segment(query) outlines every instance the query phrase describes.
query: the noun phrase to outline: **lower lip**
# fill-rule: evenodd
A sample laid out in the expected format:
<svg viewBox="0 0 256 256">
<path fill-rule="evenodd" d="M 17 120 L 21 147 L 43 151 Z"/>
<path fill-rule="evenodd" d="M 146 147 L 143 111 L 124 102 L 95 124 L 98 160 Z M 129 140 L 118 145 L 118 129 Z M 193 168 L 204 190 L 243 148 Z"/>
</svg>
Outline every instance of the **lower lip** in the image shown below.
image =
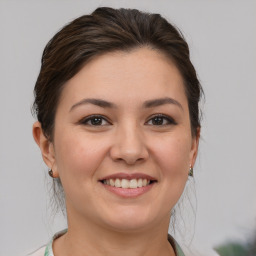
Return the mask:
<svg viewBox="0 0 256 256">
<path fill-rule="evenodd" d="M 128 198 L 134 198 L 144 194 L 150 190 L 153 186 L 156 183 L 153 183 L 149 185 L 143 187 L 137 188 L 121 188 L 115 187 L 108 185 L 103 184 L 101 183 L 104 187 L 104 188 L 113 193 L 121 197 Z"/>
</svg>

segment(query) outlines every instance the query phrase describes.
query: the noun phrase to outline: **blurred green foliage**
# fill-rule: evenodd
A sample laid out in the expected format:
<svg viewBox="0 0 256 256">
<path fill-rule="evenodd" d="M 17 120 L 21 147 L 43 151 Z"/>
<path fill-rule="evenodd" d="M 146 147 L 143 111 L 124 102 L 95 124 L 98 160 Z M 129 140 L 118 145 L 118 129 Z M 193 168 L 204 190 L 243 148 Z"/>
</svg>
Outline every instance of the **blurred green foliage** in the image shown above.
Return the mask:
<svg viewBox="0 0 256 256">
<path fill-rule="evenodd" d="M 248 242 L 243 244 L 234 242 L 227 243 L 216 247 L 215 250 L 220 256 L 256 256 L 256 231 L 254 235 L 250 241 Z"/>
<path fill-rule="evenodd" d="M 231 243 L 223 245 L 222 245 L 214 249 L 219 253 L 220 256 L 245 256 L 249 255 L 248 253 L 248 249 L 243 246 L 243 245 L 235 243 Z"/>
</svg>

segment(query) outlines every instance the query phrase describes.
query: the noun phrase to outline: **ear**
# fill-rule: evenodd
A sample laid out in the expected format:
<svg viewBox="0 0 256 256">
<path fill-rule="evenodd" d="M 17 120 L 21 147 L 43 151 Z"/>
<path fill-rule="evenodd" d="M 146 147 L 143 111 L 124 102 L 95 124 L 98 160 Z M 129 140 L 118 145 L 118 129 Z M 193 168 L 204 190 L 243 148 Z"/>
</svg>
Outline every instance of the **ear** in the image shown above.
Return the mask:
<svg viewBox="0 0 256 256">
<path fill-rule="evenodd" d="M 190 155 L 190 163 L 192 167 L 193 167 L 196 161 L 196 159 L 198 151 L 199 142 L 200 136 L 200 127 L 198 127 L 196 133 L 196 134 L 194 137 L 193 135 L 191 148 Z"/>
<path fill-rule="evenodd" d="M 33 125 L 33 131 L 32 129 L 34 139 L 41 151 L 42 156 L 45 163 L 53 172 L 53 177 L 55 178 L 59 177 L 59 176 L 56 165 L 54 148 L 53 143 L 49 141 L 49 139 L 45 137 L 41 125 L 41 123 L 37 121 Z"/>
</svg>

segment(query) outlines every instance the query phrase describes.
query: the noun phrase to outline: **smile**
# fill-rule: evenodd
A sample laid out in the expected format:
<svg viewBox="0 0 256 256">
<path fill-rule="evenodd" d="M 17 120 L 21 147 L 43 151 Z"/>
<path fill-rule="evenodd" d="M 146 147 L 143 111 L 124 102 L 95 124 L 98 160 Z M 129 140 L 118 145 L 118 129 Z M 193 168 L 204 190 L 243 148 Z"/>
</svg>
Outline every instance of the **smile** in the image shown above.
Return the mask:
<svg viewBox="0 0 256 256">
<path fill-rule="evenodd" d="M 105 187 L 104 188 L 113 193 L 119 196 L 127 198 L 132 198 L 137 197 L 145 193 L 150 190 L 157 181 L 156 179 L 148 175 L 140 173 L 131 174 L 123 173 L 117 173 L 119 174 L 114 174 L 103 178 L 99 180 L 101 184 Z"/>
<path fill-rule="evenodd" d="M 121 179 L 117 178 L 115 179 L 108 179 L 101 181 L 104 183 L 102 184 L 108 185 L 113 187 L 122 188 L 128 189 L 129 187 L 131 189 L 144 187 L 154 182 L 147 179 L 141 179 L 143 178 L 135 179 L 130 179 L 132 180 L 125 179 Z"/>
</svg>

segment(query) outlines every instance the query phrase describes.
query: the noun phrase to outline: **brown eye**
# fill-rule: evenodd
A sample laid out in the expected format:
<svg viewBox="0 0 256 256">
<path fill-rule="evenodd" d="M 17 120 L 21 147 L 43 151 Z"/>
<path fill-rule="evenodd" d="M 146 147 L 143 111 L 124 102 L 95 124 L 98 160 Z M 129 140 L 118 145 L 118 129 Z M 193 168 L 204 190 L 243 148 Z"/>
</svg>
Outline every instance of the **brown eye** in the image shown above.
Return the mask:
<svg viewBox="0 0 256 256">
<path fill-rule="evenodd" d="M 101 116 L 97 115 L 93 115 L 95 116 L 91 116 L 84 119 L 79 122 L 84 125 L 95 126 L 103 126 L 109 124 L 109 123 L 106 119 Z"/>
<path fill-rule="evenodd" d="M 157 126 L 169 125 L 173 125 L 177 124 L 174 120 L 173 118 L 163 115 L 157 115 L 155 116 L 148 121 L 147 124 Z"/>
</svg>

